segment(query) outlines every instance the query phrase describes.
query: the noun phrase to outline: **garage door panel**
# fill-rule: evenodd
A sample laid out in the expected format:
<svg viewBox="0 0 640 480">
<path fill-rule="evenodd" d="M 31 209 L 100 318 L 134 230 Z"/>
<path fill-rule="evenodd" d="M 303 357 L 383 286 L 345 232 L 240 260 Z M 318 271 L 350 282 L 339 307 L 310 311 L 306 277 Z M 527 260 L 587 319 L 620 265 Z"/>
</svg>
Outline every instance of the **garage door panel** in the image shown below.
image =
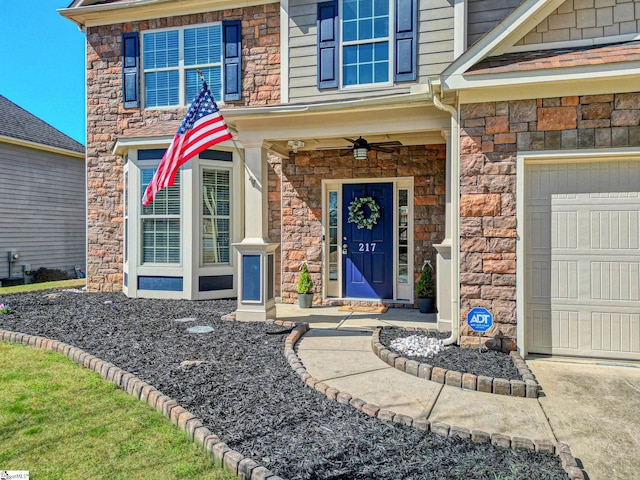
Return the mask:
<svg viewBox="0 0 640 480">
<path fill-rule="evenodd" d="M 591 349 L 597 352 L 604 352 L 608 351 L 615 352 L 640 354 L 640 314 L 629 314 L 605 312 L 593 312 L 591 318 L 592 340 Z"/>
<path fill-rule="evenodd" d="M 622 262 L 618 261 L 596 262 L 591 262 L 591 292 L 590 296 L 592 301 L 613 301 L 636 302 L 640 301 L 639 287 L 640 289 L 640 263 L 636 262 Z M 636 305 L 629 305 L 630 308 Z"/>
<path fill-rule="evenodd" d="M 527 286 L 525 303 L 527 346 L 530 352 L 640 360 L 640 193 L 634 180 L 640 180 L 640 162 L 594 162 L 587 163 L 540 165 L 527 165 L 525 223 L 526 227 L 525 258 Z"/>
<path fill-rule="evenodd" d="M 566 310 L 553 310 L 551 316 L 552 320 L 552 324 L 551 328 L 553 333 L 552 344 L 553 349 L 569 349 L 577 351 L 579 347 L 580 334 L 579 323 L 579 312 Z"/>
<path fill-rule="evenodd" d="M 551 264 L 551 297 L 553 300 L 564 299 L 578 299 L 578 290 L 579 284 L 578 265 L 578 261 L 570 261 L 554 260 Z"/>
</svg>

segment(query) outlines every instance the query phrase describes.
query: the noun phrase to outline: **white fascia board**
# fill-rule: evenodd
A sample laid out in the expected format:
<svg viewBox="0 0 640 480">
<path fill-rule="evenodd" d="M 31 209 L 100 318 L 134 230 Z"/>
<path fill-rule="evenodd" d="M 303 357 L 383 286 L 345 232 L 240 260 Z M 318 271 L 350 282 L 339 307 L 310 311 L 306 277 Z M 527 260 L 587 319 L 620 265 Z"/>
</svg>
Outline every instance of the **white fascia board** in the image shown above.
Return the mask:
<svg viewBox="0 0 640 480">
<path fill-rule="evenodd" d="M 523 72 L 511 72 L 498 74 L 476 75 L 472 78 L 457 76 L 448 80 L 447 89 L 453 89 L 459 92 L 461 103 L 474 103 L 480 101 L 491 101 L 520 99 L 557 96 L 566 96 L 605 93 L 615 93 L 636 91 L 640 74 L 640 62 L 631 62 L 612 69 L 610 64 L 596 65 Z"/>
<path fill-rule="evenodd" d="M 482 38 L 444 70 L 441 77 L 446 80 L 451 76 L 460 75 L 485 58 L 492 55 L 496 55 L 499 50 L 511 47 L 527 33 L 542 21 L 566 0 L 526 0 L 491 31 Z"/>
<path fill-rule="evenodd" d="M 632 34 L 613 36 L 576 40 L 534 44 L 520 45 L 516 45 L 506 50 L 505 53 L 514 53 L 561 49 L 566 49 L 601 46 L 618 43 L 625 43 L 640 40 L 640 33 L 632 33 Z"/>
<path fill-rule="evenodd" d="M 175 135 L 148 137 L 130 137 L 118 139 L 113 147 L 112 154 L 118 156 L 124 156 L 128 151 L 128 150 L 133 148 L 137 149 L 153 147 L 158 148 L 168 147 L 171 143 Z M 232 148 L 234 146 L 232 141 L 225 141 L 218 144 L 216 146 L 224 147 L 228 147 Z"/>
<path fill-rule="evenodd" d="M 88 27 L 106 25 L 125 22 L 139 21 L 157 18 L 201 13 L 229 9 L 240 8 L 279 2 L 279 0 L 176 0 L 140 0 L 123 3 L 111 4 L 100 4 L 58 9 L 58 13 L 82 27 Z"/>
<path fill-rule="evenodd" d="M 67 156 L 75 157 L 81 159 L 85 159 L 87 154 L 65 149 L 29 141 L 18 139 L 12 137 L 4 136 L 0 135 L 0 143 L 6 143 L 39 150 L 50 152 Z"/>
</svg>

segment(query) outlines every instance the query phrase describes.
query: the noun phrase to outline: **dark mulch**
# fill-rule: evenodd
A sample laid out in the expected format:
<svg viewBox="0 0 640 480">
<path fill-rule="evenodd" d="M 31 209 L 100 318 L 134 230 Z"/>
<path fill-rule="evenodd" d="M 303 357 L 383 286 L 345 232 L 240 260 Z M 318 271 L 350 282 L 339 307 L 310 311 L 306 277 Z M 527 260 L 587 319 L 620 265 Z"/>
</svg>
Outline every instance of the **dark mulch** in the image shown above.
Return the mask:
<svg viewBox="0 0 640 480">
<path fill-rule="evenodd" d="M 397 327 L 385 327 L 380 334 L 380 342 L 388 349 L 393 351 L 406 358 L 449 370 L 511 380 L 523 380 L 508 354 L 491 350 L 479 352 L 477 348 L 463 348 L 453 345 L 429 359 L 417 356 L 409 356 L 394 349 L 390 345 L 395 338 L 404 338 L 419 333 L 414 331 L 410 331 Z M 428 335 L 441 339 L 449 337 L 449 333 L 443 333 L 429 330 Z"/>
<path fill-rule="evenodd" d="M 236 301 L 184 301 L 128 299 L 123 294 L 95 294 L 63 293 L 53 298 L 42 292 L 13 295 L 0 295 L 0 303 L 9 302 L 16 313 L 0 316 L 0 328 L 53 338 L 79 347 L 134 374 L 153 385 L 197 416 L 232 448 L 264 465 L 281 477 L 289 479 L 477 479 L 512 478 L 514 470 L 521 479 L 567 479 L 557 457 L 528 451 L 515 451 L 458 439 L 444 438 L 431 433 L 378 420 L 356 411 L 350 406 L 337 403 L 306 387 L 288 365 L 282 353 L 286 334 L 281 327 L 266 324 L 222 321 L 219 316 L 235 309 Z M 200 335 L 187 333 L 185 329 L 194 324 L 213 326 L 214 333 Z M 184 360 L 203 360 L 199 366 L 179 367 Z M 197 322 L 175 322 L 184 317 L 197 317 Z"/>
</svg>

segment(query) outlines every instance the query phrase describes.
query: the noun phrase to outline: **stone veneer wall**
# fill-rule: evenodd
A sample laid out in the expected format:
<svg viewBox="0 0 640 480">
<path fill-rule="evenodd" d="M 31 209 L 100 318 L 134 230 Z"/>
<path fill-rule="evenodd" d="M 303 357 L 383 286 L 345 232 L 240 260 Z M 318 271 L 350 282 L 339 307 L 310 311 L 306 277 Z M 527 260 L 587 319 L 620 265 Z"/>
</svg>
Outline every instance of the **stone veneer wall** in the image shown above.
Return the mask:
<svg viewBox="0 0 640 480">
<path fill-rule="evenodd" d="M 368 161 L 356 161 L 351 150 L 301 151 L 282 161 L 281 222 L 282 245 L 282 302 L 293 303 L 297 301 L 296 288 L 301 261 L 307 260 L 314 284 L 315 303 L 321 303 L 322 279 L 322 181 L 332 179 L 414 177 L 414 262 L 416 279 L 424 259 L 431 259 L 435 266 L 435 256 L 433 245 L 441 242 L 444 238 L 445 216 L 445 177 L 446 145 L 421 146 L 401 147 L 394 153 L 371 152 Z M 330 298 L 324 303 L 332 303 Z"/>
<path fill-rule="evenodd" d="M 122 108 L 121 35 L 126 32 L 238 19 L 242 20 L 243 101 L 233 103 L 239 105 L 279 104 L 280 98 L 279 4 L 269 4 L 229 10 L 87 28 L 87 177 L 88 227 L 87 283 L 89 291 L 109 291 L 120 290 L 122 286 L 123 200 L 123 159 L 112 154 L 113 147 L 119 136 L 131 129 L 171 120 L 182 120 L 187 108 L 154 110 L 126 109 Z M 224 105 L 223 110 L 234 105 Z"/>
<path fill-rule="evenodd" d="M 518 151 L 566 150 L 629 147 L 640 147 L 640 92 L 632 93 L 538 99 L 461 105 L 460 210 L 460 249 L 461 319 L 464 323 L 470 309 L 478 305 L 487 308 L 494 313 L 495 334 L 500 338 L 502 350 L 508 351 L 516 349 L 516 157 Z M 475 339 L 467 337 L 471 332 L 466 323 L 462 330 L 463 340 L 473 343 Z"/>
</svg>

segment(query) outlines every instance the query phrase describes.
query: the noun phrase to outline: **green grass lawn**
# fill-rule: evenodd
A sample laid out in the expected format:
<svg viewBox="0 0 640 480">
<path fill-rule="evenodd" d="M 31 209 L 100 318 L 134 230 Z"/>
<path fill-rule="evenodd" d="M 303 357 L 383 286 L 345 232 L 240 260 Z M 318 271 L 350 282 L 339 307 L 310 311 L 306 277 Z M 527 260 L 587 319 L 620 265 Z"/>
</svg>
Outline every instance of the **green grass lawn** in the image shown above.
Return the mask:
<svg viewBox="0 0 640 480">
<path fill-rule="evenodd" d="M 87 370 L 57 353 L 0 341 L 0 470 L 29 470 L 32 479 L 155 479 L 202 479 L 225 480 L 237 478 L 216 467 L 203 450 L 189 441 L 184 434 L 167 419 L 147 405 L 135 399 L 100 377 L 97 373 Z"/>
<path fill-rule="evenodd" d="M 60 288 L 83 288 L 86 284 L 86 279 L 73 279 L 71 280 L 67 280 L 51 282 L 37 283 L 23 285 L 19 285 L 7 287 L 0 287 L 0 294 L 18 293 L 30 291 Z"/>
</svg>

